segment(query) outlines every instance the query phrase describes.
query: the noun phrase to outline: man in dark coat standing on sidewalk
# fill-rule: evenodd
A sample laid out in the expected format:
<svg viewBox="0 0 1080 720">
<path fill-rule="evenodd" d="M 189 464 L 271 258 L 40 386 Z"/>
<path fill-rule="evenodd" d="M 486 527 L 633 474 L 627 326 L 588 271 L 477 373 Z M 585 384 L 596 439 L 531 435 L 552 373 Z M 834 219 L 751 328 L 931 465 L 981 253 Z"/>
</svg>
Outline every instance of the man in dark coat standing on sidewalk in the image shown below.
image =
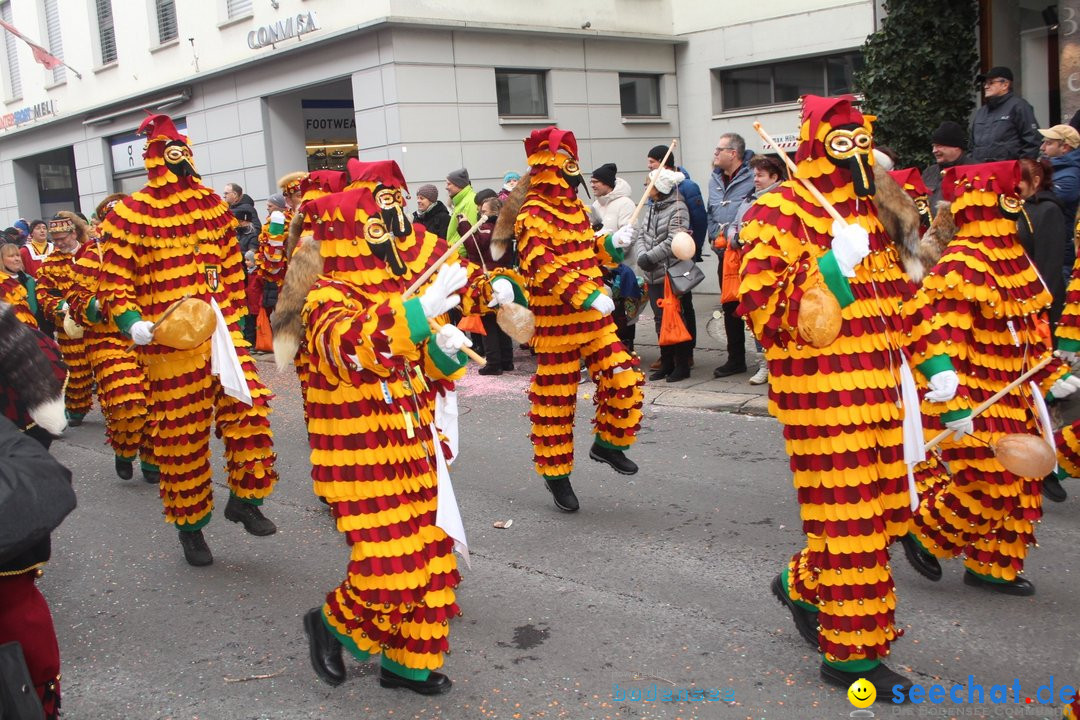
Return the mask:
<svg viewBox="0 0 1080 720">
<path fill-rule="evenodd" d="M 1022 157 L 1037 157 L 1042 140 L 1032 106 L 1013 92 L 1013 73 L 1008 67 L 996 66 L 978 77 L 983 83 L 985 102 L 976 112 L 971 127 L 971 153 L 975 163 L 1009 160 L 1016 160 Z"/>
</svg>

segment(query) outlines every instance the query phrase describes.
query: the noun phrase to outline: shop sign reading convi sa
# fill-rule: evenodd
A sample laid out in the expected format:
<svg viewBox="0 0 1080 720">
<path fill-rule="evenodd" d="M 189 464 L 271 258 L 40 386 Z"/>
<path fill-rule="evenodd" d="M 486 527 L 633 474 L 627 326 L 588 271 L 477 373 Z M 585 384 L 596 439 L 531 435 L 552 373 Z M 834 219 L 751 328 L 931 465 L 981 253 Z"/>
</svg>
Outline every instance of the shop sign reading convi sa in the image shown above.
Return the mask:
<svg viewBox="0 0 1080 720">
<path fill-rule="evenodd" d="M 304 34 L 319 29 L 318 20 L 315 11 L 311 11 L 291 16 L 272 24 L 264 25 L 248 33 L 247 38 L 247 43 L 251 49 L 259 49 L 267 46 L 271 46 L 288 39 L 297 38 Z"/>
</svg>

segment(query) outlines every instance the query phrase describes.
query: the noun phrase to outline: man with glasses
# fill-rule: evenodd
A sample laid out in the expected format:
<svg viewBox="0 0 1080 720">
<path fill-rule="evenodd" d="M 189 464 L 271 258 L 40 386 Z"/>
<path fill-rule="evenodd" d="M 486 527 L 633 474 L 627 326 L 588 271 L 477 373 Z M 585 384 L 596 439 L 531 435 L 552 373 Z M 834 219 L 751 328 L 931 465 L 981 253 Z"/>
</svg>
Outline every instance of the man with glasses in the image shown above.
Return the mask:
<svg viewBox="0 0 1080 720">
<path fill-rule="evenodd" d="M 718 262 L 717 273 L 722 286 L 724 247 L 716 244 L 721 241 L 726 246 L 726 227 L 735 221 L 738 209 L 743 199 L 753 192 L 753 173 L 749 166 L 744 138 L 734 133 L 727 133 L 721 136 L 714 151 L 713 170 L 709 184 L 708 223 L 707 233 L 717 251 Z M 714 377 L 721 378 L 746 372 L 745 349 L 745 328 L 743 320 L 734 312 L 738 302 L 722 303 L 728 352 L 727 362 L 714 370 Z"/>
<path fill-rule="evenodd" d="M 971 154 L 975 163 L 1009 160 L 1016 160 L 1022 157 L 1037 157 L 1042 139 L 1040 135 L 1032 106 L 1027 102 L 1012 92 L 1013 74 L 1008 67 L 996 66 L 977 78 L 982 81 L 985 103 L 976 111 L 971 128 Z"/>
</svg>

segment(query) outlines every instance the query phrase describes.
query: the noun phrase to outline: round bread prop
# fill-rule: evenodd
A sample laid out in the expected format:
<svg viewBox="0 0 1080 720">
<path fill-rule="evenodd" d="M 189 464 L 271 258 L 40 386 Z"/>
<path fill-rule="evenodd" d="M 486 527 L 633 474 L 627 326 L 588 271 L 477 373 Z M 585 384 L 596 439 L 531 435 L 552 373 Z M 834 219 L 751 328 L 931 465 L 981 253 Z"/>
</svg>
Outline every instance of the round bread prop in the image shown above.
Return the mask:
<svg viewBox="0 0 1080 720">
<path fill-rule="evenodd" d="M 212 307 L 206 302 L 197 298 L 187 298 L 180 301 L 174 310 L 160 321 L 154 331 L 153 338 L 155 343 L 182 350 L 198 347 L 210 338 L 216 328 L 216 318 Z"/>
<path fill-rule="evenodd" d="M 842 322 L 841 309 L 835 297 L 824 287 L 817 285 L 804 293 L 800 302 L 798 314 L 798 334 L 815 348 L 822 348 L 831 345 L 839 334 Z"/>
<path fill-rule="evenodd" d="M 673 255 L 680 260 L 684 260 L 692 258 L 696 251 L 696 245 L 692 236 L 684 230 L 675 234 L 672 239 L 671 248 Z"/>
<path fill-rule="evenodd" d="M 516 303 L 506 303 L 500 306 L 496 314 L 496 319 L 500 328 L 517 343 L 521 344 L 531 342 L 535 329 L 535 318 L 533 312 L 527 308 Z"/>
<path fill-rule="evenodd" d="M 1019 433 L 1005 435 L 997 440 L 993 447 L 997 460 L 1009 471 L 1016 475 L 1024 477 L 1042 478 L 1055 469 L 1057 461 L 1053 449 L 1041 436 Z"/>
</svg>

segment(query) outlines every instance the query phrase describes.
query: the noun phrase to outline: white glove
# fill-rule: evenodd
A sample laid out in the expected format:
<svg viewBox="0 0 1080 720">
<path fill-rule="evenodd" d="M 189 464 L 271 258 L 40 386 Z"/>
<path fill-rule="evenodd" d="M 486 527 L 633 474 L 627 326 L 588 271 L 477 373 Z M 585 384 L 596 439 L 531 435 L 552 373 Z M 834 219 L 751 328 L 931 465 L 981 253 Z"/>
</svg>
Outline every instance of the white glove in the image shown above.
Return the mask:
<svg viewBox="0 0 1080 720">
<path fill-rule="evenodd" d="M 443 353 L 451 357 L 455 355 L 460 351 L 462 347 L 472 347 L 472 342 L 460 329 L 450 323 L 442 326 L 435 336 L 435 340 L 436 344 Z"/>
<path fill-rule="evenodd" d="M 492 289 L 492 300 L 488 303 L 488 307 L 494 307 L 505 304 L 512 303 L 514 299 L 513 285 L 510 281 L 504 278 L 497 278 L 491 283 Z"/>
<path fill-rule="evenodd" d="M 131 326 L 130 331 L 132 339 L 136 345 L 149 345 L 153 340 L 153 323 L 149 321 L 141 320 L 136 322 Z"/>
<path fill-rule="evenodd" d="M 460 264 L 444 264 L 439 270 L 433 282 L 419 299 L 425 314 L 429 319 L 434 318 L 445 313 L 460 303 L 460 296 L 453 294 L 467 283 L 468 275 L 466 269 Z"/>
<path fill-rule="evenodd" d="M 614 301 L 608 296 L 602 293 L 599 293 L 592 302 L 590 308 L 599 312 L 605 317 L 609 316 L 614 311 L 615 307 Z"/>
<path fill-rule="evenodd" d="M 972 434 L 974 429 L 973 419 L 971 415 L 961 418 L 946 422 L 944 426 L 953 431 L 953 440 L 961 440 L 965 435 Z"/>
<path fill-rule="evenodd" d="M 1067 364 L 1072 365 L 1077 361 L 1078 355 L 1075 351 L 1057 350 L 1056 355 Z"/>
<path fill-rule="evenodd" d="M 838 221 L 834 221 L 831 230 L 833 238 L 831 247 L 839 268 L 844 276 L 850 278 L 855 276 L 855 268 L 869 253 L 869 237 L 867 231 L 857 224 L 843 225 Z"/>
<path fill-rule="evenodd" d="M 634 229 L 631 225 L 626 225 L 615 231 L 612 235 L 612 243 L 617 248 L 624 249 L 630 246 L 633 240 Z"/>
<path fill-rule="evenodd" d="M 956 372 L 952 370 L 938 372 L 929 378 L 928 383 L 930 390 L 925 396 L 925 400 L 932 402 L 947 402 L 955 396 L 959 384 L 959 380 Z"/>
<path fill-rule="evenodd" d="M 1050 392 L 1055 399 L 1063 399 L 1080 389 L 1080 379 L 1071 374 L 1069 374 L 1054 383 L 1050 390 Z"/>
</svg>

